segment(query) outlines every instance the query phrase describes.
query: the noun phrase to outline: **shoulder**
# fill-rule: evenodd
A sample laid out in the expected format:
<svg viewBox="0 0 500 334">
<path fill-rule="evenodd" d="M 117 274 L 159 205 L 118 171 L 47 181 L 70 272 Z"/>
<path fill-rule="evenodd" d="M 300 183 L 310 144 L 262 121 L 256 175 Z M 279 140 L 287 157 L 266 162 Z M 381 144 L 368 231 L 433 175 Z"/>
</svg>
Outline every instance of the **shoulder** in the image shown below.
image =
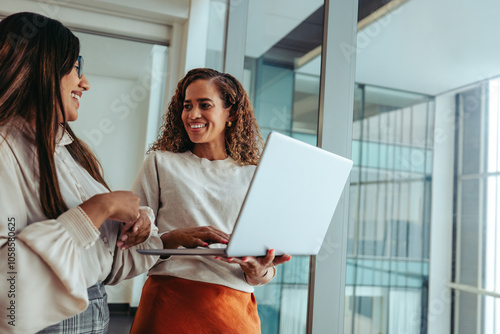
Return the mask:
<svg viewBox="0 0 500 334">
<path fill-rule="evenodd" d="M 32 177 L 36 177 L 38 174 L 36 155 L 37 157 L 36 148 L 32 142 L 22 133 L 14 129 L 7 129 L 4 127 L 0 127 L 0 182 L 5 184 L 6 180 L 11 183 L 16 179 L 33 180 Z"/>
<path fill-rule="evenodd" d="M 35 151 L 34 139 L 32 138 L 30 133 L 28 133 L 17 126 L 9 124 L 0 126 L 0 149 L 2 160 L 9 156 L 13 158 L 17 156 L 17 160 L 25 160 L 30 157 L 33 157 L 36 150 Z"/>
<path fill-rule="evenodd" d="M 144 160 L 139 174 L 155 175 L 164 173 L 166 171 L 174 169 L 178 166 L 182 164 L 180 156 L 183 153 L 176 153 L 165 151 L 153 151 L 147 154 Z"/>
<path fill-rule="evenodd" d="M 254 173 L 257 167 L 256 165 L 245 165 L 240 167 L 246 171 L 251 172 Z"/>
<path fill-rule="evenodd" d="M 253 173 L 257 167 L 257 165 L 249 164 L 243 164 L 235 162 L 233 159 L 227 159 L 230 160 L 232 162 L 233 168 L 240 169 L 240 170 Z"/>
<path fill-rule="evenodd" d="M 253 165 L 242 165 L 244 166 L 239 165 L 239 167 L 241 171 L 240 173 L 246 176 L 246 177 L 251 179 L 253 176 L 255 172 L 257 166 Z"/>
<path fill-rule="evenodd" d="M 162 163 L 160 164 L 167 163 L 171 163 L 180 160 L 180 155 L 182 155 L 182 153 L 175 153 L 167 151 L 153 151 L 149 153 L 148 153 L 144 161 L 144 164 L 155 164 Z"/>
<path fill-rule="evenodd" d="M 16 151 L 19 151 L 19 145 L 16 144 L 16 140 L 12 135 L 7 133 L 1 129 L 0 130 L 0 154 L 2 158 L 1 160 L 3 165 L 7 163 L 11 163 L 15 161 Z"/>
</svg>

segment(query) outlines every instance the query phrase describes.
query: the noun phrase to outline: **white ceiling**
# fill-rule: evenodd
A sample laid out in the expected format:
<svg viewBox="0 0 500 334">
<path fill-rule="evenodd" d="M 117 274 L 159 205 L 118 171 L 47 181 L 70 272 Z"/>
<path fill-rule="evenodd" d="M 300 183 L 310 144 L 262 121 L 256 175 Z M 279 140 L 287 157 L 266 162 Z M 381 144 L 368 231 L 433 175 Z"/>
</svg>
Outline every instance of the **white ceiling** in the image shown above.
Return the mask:
<svg viewBox="0 0 500 334">
<path fill-rule="evenodd" d="M 172 38 L 172 24 L 185 22 L 189 16 L 189 0 L 143 0 L 139 1 L 133 0 L 66 0 L 62 1 L 48 0 L 0 0 L 0 16 L 6 16 L 16 12 L 27 11 L 35 12 L 59 20 L 74 31 L 94 31 L 119 37 L 154 42 L 167 45 Z"/>
<path fill-rule="evenodd" d="M 57 2 L 53 0 L 0 0 L 0 15 L 8 15 L 21 11 L 33 11 L 57 19 L 71 28 L 80 40 L 81 44 L 81 53 L 84 57 L 84 72 L 88 74 L 106 76 L 129 80 L 140 80 L 151 67 L 151 54 L 155 48 L 153 44 L 138 42 L 133 39 L 164 42 L 168 43 L 171 37 L 171 31 L 169 27 L 173 24 L 185 21 L 189 16 L 189 0 L 144 0 L 140 1 L 132 0 L 88 0 L 84 2 L 77 0 L 66 0 Z M 118 38 L 106 37 L 94 34 L 88 34 L 80 31 L 96 31 L 122 37 Z"/>
<path fill-rule="evenodd" d="M 189 14 L 189 5 L 190 1 L 186 0 L 143 0 L 139 1 L 135 0 L 84 0 L 84 7 L 88 8 L 90 7 L 111 10 L 118 12 L 130 14 L 140 19 L 142 15 L 144 20 L 165 24 L 165 23 L 182 22 L 188 18 Z M 70 0 L 66 0 L 66 2 L 74 2 L 78 3 L 82 1 Z"/>
<path fill-rule="evenodd" d="M 376 85 L 432 95 L 436 95 L 488 78 L 500 75 L 500 21 L 498 17 L 500 10 L 500 0 L 409 0 L 406 4 L 358 33 L 358 49 L 356 59 L 356 82 Z"/>
<path fill-rule="evenodd" d="M 427 94 L 436 95 L 475 82 L 500 75 L 500 42 L 497 36 L 500 26 L 500 21 L 497 16 L 500 11 L 500 0 L 410 0 L 401 7 L 359 32 L 356 59 L 356 82 L 369 84 Z M 249 7 L 249 27 L 247 41 L 247 55 L 257 57 L 264 53 L 318 8 L 324 1 L 282 0 L 251 0 Z M 83 6 L 94 11 L 115 9 L 116 15 L 142 17 L 148 17 L 147 21 L 157 23 L 161 21 L 182 22 L 189 14 L 189 0 L 145 0 L 140 3 L 133 0 L 87 0 L 84 5 L 78 0 L 65 0 L 65 7 L 74 7 Z M 63 15 L 62 7 L 50 6 L 54 0 L 0 0 L 0 12 L 6 12 L 17 10 L 56 11 Z M 317 73 L 319 68 L 319 58 L 304 67 L 301 71 L 305 73 Z M 137 51 L 141 57 L 147 52 L 140 47 Z M 108 45 L 112 49 L 118 50 L 121 48 Z"/>
</svg>

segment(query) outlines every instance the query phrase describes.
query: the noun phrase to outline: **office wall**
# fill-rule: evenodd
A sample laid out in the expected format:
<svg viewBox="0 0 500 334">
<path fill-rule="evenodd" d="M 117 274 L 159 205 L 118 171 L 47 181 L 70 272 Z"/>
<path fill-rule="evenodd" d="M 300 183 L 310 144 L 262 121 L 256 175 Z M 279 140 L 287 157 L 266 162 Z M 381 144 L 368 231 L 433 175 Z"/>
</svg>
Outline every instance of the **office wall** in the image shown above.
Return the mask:
<svg viewBox="0 0 500 334">
<path fill-rule="evenodd" d="M 88 74 L 87 78 L 91 85 L 91 90 L 83 93 L 78 120 L 72 126 L 76 134 L 88 144 L 93 149 L 102 165 L 105 172 L 105 178 L 112 190 L 129 190 L 143 160 L 146 134 L 146 128 L 148 112 L 148 100 L 137 94 L 133 94 L 134 90 L 138 85 L 137 81 Z"/>
</svg>

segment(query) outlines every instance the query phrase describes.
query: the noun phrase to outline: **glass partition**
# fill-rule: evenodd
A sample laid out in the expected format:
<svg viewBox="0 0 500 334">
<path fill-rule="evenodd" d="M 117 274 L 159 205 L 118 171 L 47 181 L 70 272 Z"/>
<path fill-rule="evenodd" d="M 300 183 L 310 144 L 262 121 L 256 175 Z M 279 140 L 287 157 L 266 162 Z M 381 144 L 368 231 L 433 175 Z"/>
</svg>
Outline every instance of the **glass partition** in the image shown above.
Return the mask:
<svg viewBox="0 0 500 334">
<path fill-rule="evenodd" d="M 226 30 L 227 8 L 227 0 L 210 0 L 209 7 L 207 37 L 206 63 L 206 67 L 218 70 L 223 72 L 224 66 L 225 30 Z"/>
<path fill-rule="evenodd" d="M 346 303 L 344 333 L 395 333 L 421 333 L 421 327 L 425 325 L 427 303 L 429 244 L 430 198 L 432 155 L 432 140 L 434 113 L 433 99 L 429 96 L 365 85 L 357 84 L 355 94 L 352 156 L 354 163 L 351 179 L 346 288 Z"/>
<path fill-rule="evenodd" d="M 317 141 L 320 71 L 320 49 L 322 41 L 323 19 L 323 1 L 314 0 L 306 2 L 298 0 L 288 1 L 280 0 L 271 2 L 257 1 L 249 1 L 246 53 L 243 83 L 254 105 L 256 116 L 264 138 L 272 131 L 277 131 L 315 145 Z M 257 288 L 255 293 L 259 307 L 263 334 L 281 333 L 285 334 L 306 333 L 309 274 L 309 257 L 296 256 L 289 262 L 278 267 L 278 275 L 271 283 Z"/>
</svg>

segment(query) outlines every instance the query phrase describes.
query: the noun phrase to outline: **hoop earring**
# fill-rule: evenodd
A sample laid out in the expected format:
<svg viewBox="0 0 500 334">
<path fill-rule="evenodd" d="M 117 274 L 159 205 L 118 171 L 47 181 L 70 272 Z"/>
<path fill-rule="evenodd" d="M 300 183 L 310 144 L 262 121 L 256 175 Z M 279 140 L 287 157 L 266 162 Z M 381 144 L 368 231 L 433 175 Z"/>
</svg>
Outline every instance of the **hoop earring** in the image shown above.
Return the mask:
<svg viewBox="0 0 500 334">
<path fill-rule="evenodd" d="M 232 126 L 232 122 L 230 120 L 229 122 L 228 120 L 227 125 L 228 128 Z"/>
</svg>

